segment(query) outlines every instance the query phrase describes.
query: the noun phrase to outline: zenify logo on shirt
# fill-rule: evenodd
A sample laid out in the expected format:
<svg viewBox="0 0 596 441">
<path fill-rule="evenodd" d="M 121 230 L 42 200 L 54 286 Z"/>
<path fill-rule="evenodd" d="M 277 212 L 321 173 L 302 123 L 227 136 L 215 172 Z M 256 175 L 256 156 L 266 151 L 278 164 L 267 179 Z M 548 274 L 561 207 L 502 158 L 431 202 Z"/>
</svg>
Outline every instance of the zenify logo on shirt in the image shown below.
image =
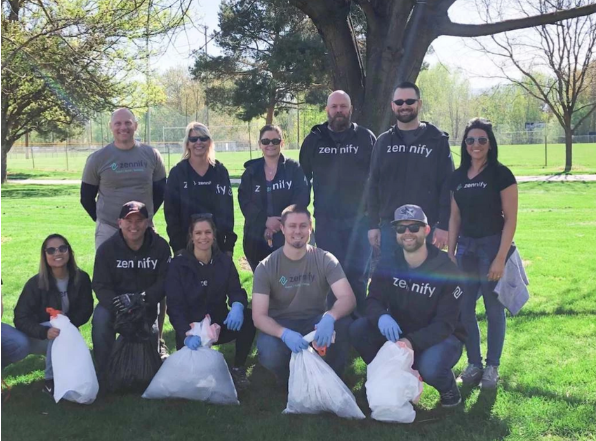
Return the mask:
<svg viewBox="0 0 596 441">
<path fill-rule="evenodd" d="M 310 284 L 314 282 L 315 276 L 310 272 L 306 274 L 291 276 L 286 277 L 282 275 L 279 280 L 279 282 L 285 289 L 294 288 L 300 286 L 310 286 Z"/>
</svg>

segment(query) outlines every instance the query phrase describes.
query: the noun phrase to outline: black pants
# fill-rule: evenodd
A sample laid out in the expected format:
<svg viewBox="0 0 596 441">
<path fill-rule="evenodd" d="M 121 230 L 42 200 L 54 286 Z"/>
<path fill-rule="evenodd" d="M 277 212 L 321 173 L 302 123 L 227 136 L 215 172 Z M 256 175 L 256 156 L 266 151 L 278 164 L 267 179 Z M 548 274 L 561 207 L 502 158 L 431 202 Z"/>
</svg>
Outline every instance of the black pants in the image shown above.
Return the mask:
<svg viewBox="0 0 596 441">
<path fill-rule="evenodd" d="M 245 232 L 243 243 L 244 252 L 247 260 L 254 274 L 254 272 L 259 263 L 273 252 L 284 245 L 284 238 L 281 232 L 275 233 L 272 240 L 272 247 L 270 247 L 263 237 L 258 237 L 253 233 L 249 232 Z"/>
<path fill-rule="evenodd" d="M 249 308 L 244 308 L 244 321 L 239 331 L 231 331 L 223 323 L 227 316 L 223 316 L 211 317 L 212 323 L 216 323 L 221 326 L 219 338 L 215 345 L 226 344 L 235 341 L 235 352 L 234 367 L 241 367 L 245 365 L 247 358 L 250 353 L 255 336 L 256 330 L 252 318 L 252 310 Z M 184 347 L 184 338 L 177 335 L 176 342 L 178 350 Z"/>
</svg>

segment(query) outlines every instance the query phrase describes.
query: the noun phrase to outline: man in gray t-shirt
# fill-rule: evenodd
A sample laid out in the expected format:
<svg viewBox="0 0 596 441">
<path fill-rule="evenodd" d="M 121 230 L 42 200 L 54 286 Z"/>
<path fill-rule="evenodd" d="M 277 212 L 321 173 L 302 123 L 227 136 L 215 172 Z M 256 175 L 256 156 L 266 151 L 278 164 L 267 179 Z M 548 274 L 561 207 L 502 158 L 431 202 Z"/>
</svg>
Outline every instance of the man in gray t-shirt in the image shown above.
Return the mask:
<svg viewBox="0 0 596 441">
<path fill-rule="evenodd" d="M 356 304 L 353 291 L 337 259 L 330 253 L 308 245 L 312 228 L 310 213 L 304 208 L 293 205 L 282 211 L 281 228 L 285 238 L 284 246 L 265 258 L 257 267 L 254 274 L 252 299 L 253 319 L 256 326 L 260 331 L 257 341 L 258 356 L 261 364 L 276 375 L 278 382 L 286 384 L 289 374 L 289 361 L 292 352 L 298 353 L 308 347 L 308 342 L 302 337 L 316 329 L 315 341 L 318 346 L 329 348 L 325 359 L 339 376 L 343 373 L 349 348 L 348 329 L 352 321 L 350 315 Z M 330 311 L 326 311 L 326 297 L 330 288 L 337 299 Z M 336 340 L 332 345 L 334 331 Z"/>
<path fill-rule="evenodd" d="M 96 223 L 95 242 L 96 249 L 106 240 L 118 230 L 118 215 L 123 204 L 132 200 L 140 201 L 145 204 L 151 218 L 163 202 L 166 180 L 166 173 L 162 158 L 159 152 L 149 145 L 138 143 L 133 139 L 138 123 L 129 109 L 118 109 L 112 114 L 110 125 L 114 138 L 114 142 L 89 156 L 84 169 L 81 188 L 81 204 Z"/>
</svg>

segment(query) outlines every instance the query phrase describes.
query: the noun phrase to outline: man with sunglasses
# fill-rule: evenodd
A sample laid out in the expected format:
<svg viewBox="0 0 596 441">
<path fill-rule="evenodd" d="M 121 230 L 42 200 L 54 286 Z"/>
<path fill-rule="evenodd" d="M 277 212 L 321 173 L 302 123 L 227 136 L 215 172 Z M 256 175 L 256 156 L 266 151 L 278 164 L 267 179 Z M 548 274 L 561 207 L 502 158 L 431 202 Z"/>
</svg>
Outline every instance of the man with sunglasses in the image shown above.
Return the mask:
<svg viewBox="0 0 596 441">
<path fill-rule="evenodd" d="M 428 216 L 432 231 L 431 242 L 441 249 L 446 247 L 448 240 L 448 229 L 450 210 L 450 196 L 448 180 L 454 169 L 449 143 L 448 134 L 429 123 L 419 120 L 419 113 L 422 107 L 420 91 L 416 85 L 410 82 L 403 82 L 395 89 L 391 106 L 398 122 L 391 129 L 379 136 L 374 149 L 370 172 L 370 182 L 368 195 L 370 226 L 368 236 L 371 246 L 380 250 L 382 254 L 391 254 L 396 246 L 390 224 L 394 210 L 399 206 L 406 204 L 420 205 Z"/>
<path fill-rule="evenodd" d="M 420 207 L 415 205 L 404 205 L 395 210 L 394 219 L 391 223 L 396 241 L 400 248 L 393 253 L 382 256 L 370 283 L 365 317 L 359 319 L 350 326 L 350 338 L 353 345 L 368 365 L 386 341 L 400 341 L 414 351 L 414 369 L 418 370 L 423 380 L 438 390 L 442 407 L 457 406 L 462 400 L 452 370 L 461 356 L 466 333 L 459 319 L 460 299 L 463 292 L 461 276 L 456 266 L 444 251 L 438 249 L 426 240 L 431 231 L 426 215 Z"/>
<path fill-rule="evenodd" d="M 121 108 L 113 112 L 109 125 L 114 137 L 113 142 L 89 156 L 83 171 L 80 200 L 82 205 L 96 224 L 95 237 L 95 248 L 98 249 L 100 245 L 118 231 L 118 214 L 123 204 L 134 199 L 146 205 L 150 220 L 162 204 L 166 185 L 166 173 L 163 160 L 158 150 L 146 144 L 140 143 L 134 139 L 138 124 L 134 115 L 129 109 Z"/>
<path fill-rule="evenodd" d="M 349 95 L 338 89 L 329 95 L 326 108 L 328 119 L 326 123 L 314 126 L 302 144 L 300 154 L 300 164 L 309 183 L 312 181 L 314 193 L 314 216 L 316 220 L 316 229 L 315 238 L 317 246 L 333 254 L 339 261 L 355 293 L 359 311 L 363 311 L 366 294 L 366 271 L 370 256 L 370 247 L 367 241 L 368 221 L 366 214 L 366 189 L 372 152 L 376 137 L 370 130 L 352 122 L 351 118 L 353 109 Z M 329 304 L 336 300 L 330 293 Z"/>
<path fill-rule="evenodd" d="M 170 248 L 167 242 L 149 226 L 149 213 L 145 204 L 137 201 L 130 201 L 123 205 L 118 216 L 119 231 L 102 244 L 97 251 L 95 259 L 92 286 L 98 300 L 92 319 L 92 335 L 95 359 L 97 364 L 98 375 L 101 381 L 107 367 L 110 355 L 115 339 L 114 320 L 117 314 L 124 312 L 138 297 L 145 305 L 147 323 L 154 324 L 158 314 L 157 306 L 165 295 L 165 278 L 170 255 Z M 156 326 L 154 326 L 156 337 L 156 351 L 158 338 Z"/>
</svg>

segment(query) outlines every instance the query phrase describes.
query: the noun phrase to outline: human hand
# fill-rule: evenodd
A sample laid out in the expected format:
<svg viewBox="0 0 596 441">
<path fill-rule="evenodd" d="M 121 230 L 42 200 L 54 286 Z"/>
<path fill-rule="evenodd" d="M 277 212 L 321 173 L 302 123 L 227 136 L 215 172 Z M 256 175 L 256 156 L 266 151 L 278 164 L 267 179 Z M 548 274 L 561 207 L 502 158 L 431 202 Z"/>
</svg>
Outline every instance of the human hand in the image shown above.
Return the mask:
<svg viewBox="0 0 596 441">
<path fill-rule="evenodd" d="M 267 218 L 266 224 L 266 228 L 270 230 L 274 233 L 280 231 L 281 227 L 281 217 L 277 216 L 272 216 Z"/>
<path fill-rule="evenodd" d="M 487 277 L 489 281 L 498 281 L 502 276 L 504 271 L 505 263 L 505 259 L 502 259 L 497 256 L 492 262 L 488 272 Z"/>
<path fill-rule="evenodd" d="M 334 330 L 334 326 L 335 318 L 329 314 L 324 314 L 322 318 L 315 326 L 316 331 L 314 339 L 318 347 L 329 347 L 332 342 L 332 338 Z"/>
<path fill-rule="evenodd" d="M 52 327 L 47 330 L 47 338 L 48 340 L 52 340 L 59 336 L 60 332 L 60 329 Z"/>
<path fill-rule="evenodd" d="M 437 248 L 442 249 L 446 247 L 447 247 L 448 241 L 448 231 L 437 228 L 434 231 L 433 239 L 432 244 L 436 246 Z"/>
<path fill-rule="evenodd" d="M 200 337 L 196 335 L 191 335 L 193 336 L 187 336 L 184 341 L 184 345 L 190 349 L 193 350 L 197 350 L 200 346 L 201 348 L 201 339 Z"/>
<path fill-rule="evenodd" d="M 239 331 L 243 324 L 244 316 L 243 312 L 244 308 L 243 304 L 239 302 L 234 302 L 226 318 L 223 323 L 231 331 Z"/>
<path fill-rule="evenodd" d="M 368 240 L 370 245 L 375 248 L 380 248 L 381 238 L 381 233 L 380 229 L 372 229 L 368 231 Z"/>
<path fill-rule="evenodd" d="M 382 335 L 386 337 L 388 341 L 396 342 L 402 332 L 401 329 L 395 320 L 388 314 L 384 314 L 379 318 L 378 323 L 378 327 Z"/>
<path fill-rule="evenodd" d="M 303 337 L 300 333 L 291 330 L 286 328 L 283 333 L 281 339 L 291 351 L 295 353 L 299 353 L 303 350 L 308 348 L 308 343 Z"/>
<path fill-rule="evenodd" d="M 122 312 L 129 308 L 134 301 L 137 294 L 133 293 L 127 293 L 125 294 L 119 295 L 115 297 L 112 302 L 114 308 L 116 312 Z M 145 293 L 138 294 L 144 302 Z"/>
</svg>

